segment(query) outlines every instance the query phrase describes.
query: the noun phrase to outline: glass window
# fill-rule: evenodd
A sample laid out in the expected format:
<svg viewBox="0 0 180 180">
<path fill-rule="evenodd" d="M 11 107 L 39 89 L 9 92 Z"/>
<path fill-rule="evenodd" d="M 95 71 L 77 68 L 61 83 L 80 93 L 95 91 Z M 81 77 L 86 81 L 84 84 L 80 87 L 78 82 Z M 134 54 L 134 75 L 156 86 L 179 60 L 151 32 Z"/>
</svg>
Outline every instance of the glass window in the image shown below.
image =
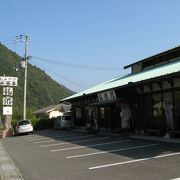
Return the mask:
<svg viewBox="0 0 180 180">
<path fill-rule="evenodd" d="M 82 117 L 81 113 L 82 115 L 81 111 L 81 110 L 82 109 L 78 108 L 76 110 L 76 117 L 77 119 L 81 119 L 81 115 Z"/>
<path fill-rule="evenodd" d="M 162 105 L 161 94 L 154 94 L 153 97 L 153 116 L 157 117 L 158 116 L 162 116 Z"/>
<path fill-rule="evenodd" d="M 71 116 L 65 116 L 64 119 L 67 120 L 71 120 Z"/>
<path fill-rule="evenodd" d="M 146 118 L 152 117 L 152 97 L 149 93 L 149 95 L 145 95 L 144 98 L 144 105 L 143 106 L 145 119 Z"/>
<path fill-rule="evenodd" d="M 100 116 L 103 120 L 105 117 L 105 108 L 100 108 Z"/>
<path fill-rule="evenodd" d="M 22 121 L 20 121 L 18 125 L 21 126 L 21 125 L 25 125 L 30 124 L 30 121 L 26 120 Z"/>
</svg>

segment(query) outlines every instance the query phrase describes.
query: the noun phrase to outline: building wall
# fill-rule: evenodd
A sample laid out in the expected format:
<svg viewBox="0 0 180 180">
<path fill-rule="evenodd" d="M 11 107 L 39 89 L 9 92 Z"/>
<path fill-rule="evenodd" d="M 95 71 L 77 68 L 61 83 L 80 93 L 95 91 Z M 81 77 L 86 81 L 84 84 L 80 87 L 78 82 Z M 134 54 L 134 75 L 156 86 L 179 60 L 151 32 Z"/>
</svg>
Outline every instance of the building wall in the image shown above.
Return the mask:
<svg viewBox="0 0 180 180">
<path fill-rule="evenodd" d="M 108 102 L 107 104 L 104 102 L 100 103 L 98 99 L 98 94 L 92 96 L 92 100 L 89 96 L 88 100 L 84 97 L 78 101 L 74 103 L 73 108 L 75 125 L 80 126 L 86 126 L 86 123 L 90 120 L 91 116 L 91 111 L 96 111 L 97 116 L 99 123 L 100 129 L 113 132 L 122 132 L 124 129 L 134 131 L 144 131 L 147 129 L 158 129 L 164 132 L 170 129 L 175 129 L 180 130 L 180 77 L 176 76 L 170 76 L 159 78 L 149 80 L 141 82 L 137 84 L 132 84 L 128 86 L 123 88 L 115 89 L 117 101 Z M 127 128 L 122 127 L 123 122 L 123 118 L 124 108 L 128 111 L 130 110 L 131 116 Z M 167 111 L 169 114 L 167 120 Z"/>
<path fill-rule="evenodd" d="M 165 80 L 157 80 L 157 82 L 148 83 L 149 90 L 148 91 L 147 85 L 142 85 L 144 90 L 143 92 L 139 93 L 138 111 L 136 115 L 137 116 L 136 121 L 137 128 L 142 129 L 159 129 L 165 132 L 171 129 L 175 129 L 180 130 L 180 82 L 180 78 L 174 78 L 170 78 Z"/>
<path fill-rule="evenodd" d="M 56 111 L 51 111 L 49 114 L 49 118 L 52 119 L 50 118 L 55 118 L 59 116 L 62 116 L 64 114 L 62 112 Z"/>
</svg>

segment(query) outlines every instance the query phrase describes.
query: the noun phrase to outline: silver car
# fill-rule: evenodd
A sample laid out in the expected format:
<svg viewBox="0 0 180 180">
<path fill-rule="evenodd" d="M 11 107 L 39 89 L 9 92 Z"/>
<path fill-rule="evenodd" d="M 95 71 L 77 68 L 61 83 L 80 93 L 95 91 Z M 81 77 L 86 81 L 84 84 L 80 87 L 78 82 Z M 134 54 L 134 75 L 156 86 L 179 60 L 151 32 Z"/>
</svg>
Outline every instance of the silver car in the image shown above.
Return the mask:
<svg viewBox="0 0 180 180">
<path fill-rule="evenodd" d="M 54 128 L 57 129 L 72 129 L 73 128 L 73 124 L 72 117 L 71 115 L 64 115 L 59 117 L 58 117 L 56 121 L 55 120 Z"/>
<path fill-rule="evenodd" d="M 34 134 L 33 133 L 33 128 L 32 124 L 30 120 L 19 120 L 16 125 L 15 132 L 16 135 L 30 133 Z"/>
</svg>

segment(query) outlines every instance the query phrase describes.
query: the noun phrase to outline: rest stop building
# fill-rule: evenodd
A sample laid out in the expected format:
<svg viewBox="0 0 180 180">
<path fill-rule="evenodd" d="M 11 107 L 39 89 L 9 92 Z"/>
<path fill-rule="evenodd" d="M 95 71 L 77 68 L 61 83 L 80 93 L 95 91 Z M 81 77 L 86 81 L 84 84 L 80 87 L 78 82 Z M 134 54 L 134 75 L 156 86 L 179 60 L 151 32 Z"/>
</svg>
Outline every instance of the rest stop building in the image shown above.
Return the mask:
<svg viewBox="0 0 180 180">
<path fill-rule="evenodd" d="M 74 121 L 74 125 L 85 127 L 87 122 L 93 117 L 97 119 L 100 131 L 116 132 L 119 133 L 126 131 L 130 131 L 134 133 L 145 134 L 149 134 L 163 136 L 168 132 L 172 132 L 175 136 L 179 136 L 180 130 L 180 46 L 174 48 L 147 58 L 124 67 L 126 69 L 131 67 L 131 74 L 125 76 L 110 80 L 61 100 L 63 102 L 70 102 L 72 105 L 72 113 Z"/>
</svg>

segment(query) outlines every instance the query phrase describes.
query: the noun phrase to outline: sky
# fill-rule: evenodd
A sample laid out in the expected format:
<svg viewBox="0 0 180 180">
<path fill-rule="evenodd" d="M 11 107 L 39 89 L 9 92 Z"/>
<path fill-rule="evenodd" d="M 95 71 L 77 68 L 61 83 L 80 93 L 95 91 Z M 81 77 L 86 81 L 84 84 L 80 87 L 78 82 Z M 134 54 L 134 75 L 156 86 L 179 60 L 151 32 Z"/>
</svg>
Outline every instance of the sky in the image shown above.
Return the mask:
<svg viewBox="0 0 180 180">
<path fill-rule="evenodd" d="M 24 42 L 14 42 L 16 36 L 27 33 L 31 39 L 29 42 L 28 55 L 32 57 L 28 62 L 42 69 L 56 81 L 70 89 L 77 92 L 81 91 L 108 80 L 125 75 L 131 71 L 122 69 L 127 65 L 153 55 L 180 45 L 180 0 L 0 0 L 0 42 L 23 57 L 24 55 Z"/>
</svg>

